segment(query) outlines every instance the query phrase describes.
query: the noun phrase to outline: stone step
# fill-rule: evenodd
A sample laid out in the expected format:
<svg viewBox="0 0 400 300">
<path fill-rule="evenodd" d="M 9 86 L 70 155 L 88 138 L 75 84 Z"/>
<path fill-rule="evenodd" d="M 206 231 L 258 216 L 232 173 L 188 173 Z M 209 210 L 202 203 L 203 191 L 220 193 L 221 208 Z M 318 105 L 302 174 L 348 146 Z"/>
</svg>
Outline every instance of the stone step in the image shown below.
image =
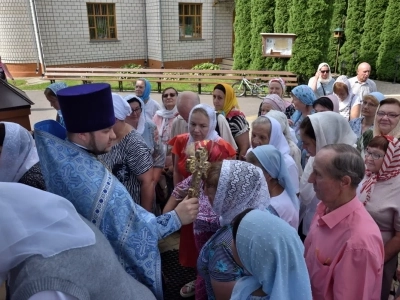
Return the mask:
<svg viewBox="0 0 400 300">
<path fill-rule="evenodd" d="M 232 70 L 232 65 L 223 64 L 219 64 L 220 70 Z"/>
</svg>

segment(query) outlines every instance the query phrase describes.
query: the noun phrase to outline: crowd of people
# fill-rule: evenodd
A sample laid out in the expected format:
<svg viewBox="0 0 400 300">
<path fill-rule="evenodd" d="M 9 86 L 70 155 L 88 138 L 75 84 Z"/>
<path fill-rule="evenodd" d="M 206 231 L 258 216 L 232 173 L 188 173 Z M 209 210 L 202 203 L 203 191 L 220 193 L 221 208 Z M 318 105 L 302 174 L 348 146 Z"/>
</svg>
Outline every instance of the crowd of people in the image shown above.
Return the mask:
<svg viewBox="0 0 400 300">
<path fill-rule="evenodd" d="M 197 278 L 181 287 L 180 296 L 186 298 L 194 296 L 199 300 L 294 299 L 315 300 L 344 299 L 387 300 L 392 289 L 400 247 L 400 203 L 397 197 L 400 191 L 400 100 L 385 97 L 369 77 L 372 68 L 365 62 L 359 64 L 355 78 L 341 76 L 334 78 L 327 63 L 321 63 L 307 85 L 299 85 L 290 91 L 291 100 L 284 99 L 286 88 L 284 78 L 272 78 L 269 83 L 269 93 L 261 103 L 256 120 L 249 125 L 230 84 L 217 84 L 212 91 L 213 106 L 202 104 L 197 93 L 186 91 L 179 92 L 173 87 L 164 88 L 161 105 L 150 97 L 151 85 L 145 78 L 137 80 L 134 93 L 125 97 L 112 92 L 109 84 L 97 83 L 67 87 L 63 82 L 52 83 L 44 92 L 49 104 L 57 110 L 56 120 L 44 120 L 35 124 L 33 134 L 16 123 L 0 122 L 0 206 L 3 216 L 0 220 L 0 284 L 6 280 L 10 299 L 44 300 L 109 299 L 163 299 L 163 287 L 166 283 L 162 275 L 158 241 L 180 229 L 179 263 L 196 270 Z M 196 173 L 187 167 L 188 159 L 199 159 Z M 206 161 L 202 161 L 194 154 L 201 148 L 207 151 Z M 198 196 L 190 197 L 192 189 L 198 191 Z"/>
</svg>

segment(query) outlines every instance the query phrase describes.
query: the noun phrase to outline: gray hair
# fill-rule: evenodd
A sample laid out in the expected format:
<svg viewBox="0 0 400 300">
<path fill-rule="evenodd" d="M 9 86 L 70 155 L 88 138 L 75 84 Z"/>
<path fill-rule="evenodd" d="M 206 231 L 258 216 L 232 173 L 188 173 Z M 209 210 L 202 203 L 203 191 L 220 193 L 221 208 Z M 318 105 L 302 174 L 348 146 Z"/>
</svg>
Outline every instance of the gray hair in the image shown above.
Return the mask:
<svg viewBox="0 0 400 300">
<path fill-rule="evenodd" d="M 271 126 L 271 120 L 270 122 L 269 118 L 262 116 L 258 117 L 257 119 L 252 122 L 252 128 L 254 128 L 254 126 L 259 125 L 267 125 Z"/>
<path fill-rule="evenodd" d="M 332 144 L 324 146 L 322 149 L 329 150 L 333 150 L 336 154 L 329 165 L 327 166 L 327 170 L 333 179 L 341 180 L 345 176 L 349 176 L 351 179 L 351 187 L 357 188 L 360 183 L 364 177 L 365 171 L 365 165 L 363 160 L 360 154 L 357 149 L 347 144 Z"/>
</svg>

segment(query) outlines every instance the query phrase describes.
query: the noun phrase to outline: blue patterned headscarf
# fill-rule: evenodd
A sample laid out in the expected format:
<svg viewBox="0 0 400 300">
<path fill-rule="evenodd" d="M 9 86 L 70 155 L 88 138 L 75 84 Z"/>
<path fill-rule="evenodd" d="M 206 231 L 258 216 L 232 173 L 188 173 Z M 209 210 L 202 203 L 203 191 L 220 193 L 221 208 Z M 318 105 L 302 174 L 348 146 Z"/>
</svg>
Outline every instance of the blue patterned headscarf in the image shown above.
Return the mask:
<svg viewBox="0 0 400 300">
<path fill-rule="evenodd" d="M 277 179 L 280 185 L 283 187 L 290 197 L 293 204 L 297 211 L 299 210 L 299 203 L 293 184 L 292 184 L 284 158 L 281 152 L 272 145 L 263 145 L 251 150 L 261 164 L 264 170 L 273 178 Z"/>
<path fill-rule="evenodd" d="M 304 300 L 308 300 L 312 299 L 311 288 L 309 277 L 304 257 L 303 258 L 304 247 L 298 236 L 297 231 L 284 221 L 268 212 L 259 210 L 253 210 L 246 214 L 239 224 L 236 239 L 236 247 L 239 257 L 245 268 L 252 275 L 243 277 L 236 282 L 232 293 L 231 300 L 236 300 L 249 299 L 249 296 L 256 290 L 260 288 L 270 297 L 267 299 Z"/>
<path fill-rule="evenodd" d="M 293 89 L 291 93 L 303 103 L 308 106 L 312 106 L 315 101 L 316 101 L 316 97 L 314 91 L 307 85 L 299 85 Z M 295 123 L 300 119 L 302 114 L 299 110 L 296 110 L 294 114 L 293 114 L 291 118 Z"/>
<path fill-rule="evenodd" d="M 145 103 L 149 100 L 151 91 L 151 84 L 148 80 L 144 78 L 141 78 L 137 80 L 139 81 L 143 81 L 145 84 L 145 88 L 143 93 L 141 97 L 137 96 Z"/>
<path fill-rule="evenodd" d="M 68 87 L 66 83 L 64 82 L 56 82 L 51 84 L 45 89 L 50 89 L 56 96 L 59 90 L 60 90 Z"/>
</svg>

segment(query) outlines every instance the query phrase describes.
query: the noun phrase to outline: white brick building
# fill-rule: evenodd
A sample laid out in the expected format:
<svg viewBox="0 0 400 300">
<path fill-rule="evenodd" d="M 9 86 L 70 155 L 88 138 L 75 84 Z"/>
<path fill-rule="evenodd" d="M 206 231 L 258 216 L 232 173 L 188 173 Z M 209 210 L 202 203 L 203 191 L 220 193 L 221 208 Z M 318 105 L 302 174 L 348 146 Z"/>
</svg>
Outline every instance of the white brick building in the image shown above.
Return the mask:
<svg viewBox="0 0 400 300">
<path fill-rule="evenodd" d="M 223 58 L 232 57 L 234 0 L 171 0 L 95 0 L 91 2 L 80 0 L 0 0 L 0 55 L 14 76 L 33 75 L 38 66 L 80 66 L 119 67 L 127 63 L 135 63 L 154 68 L 188 68 L 200 62 L 218 62 Z"/>
</svg>

